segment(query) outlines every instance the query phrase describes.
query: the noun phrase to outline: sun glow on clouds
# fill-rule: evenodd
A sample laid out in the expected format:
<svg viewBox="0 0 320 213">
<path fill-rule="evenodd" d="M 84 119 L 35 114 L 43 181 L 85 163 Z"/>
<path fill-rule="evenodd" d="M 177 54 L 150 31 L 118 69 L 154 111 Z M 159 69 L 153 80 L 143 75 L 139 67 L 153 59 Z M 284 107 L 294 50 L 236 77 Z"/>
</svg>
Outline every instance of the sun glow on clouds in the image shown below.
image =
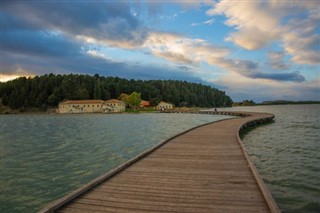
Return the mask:
<svg viewBox="0 0 320 213">
<path fill-rule="evenodd" d="M 17 78 L 23 77 L 30 78 L 34 77 L 34 75 L 27 74 L 23 75 L 6 74 L 4 74 L 0 73 L 0 82 L 5 82 L 16 79 Z"/>
<path fill-rule="evenodd" d="M 223 57 L 229 54 L 229 50 L 226 48 L 215 46 L 209 43 L 202 39 L 192 39 L 168 33 L 162 33 L 157 32 L 150 34 L 147 40 L 144 44 L 144 48 L 150 49 L 151 53 L 155 55 L 177 63 L 184 63 L 192 65 L 197 65 L 201 62 L 207 62 L 209 58 L 214 57 Z"/>
<path fill-rule="evenodd" d="M 232 1 L 222 0 L 214 5 L 212 9 L 208 10 L 207 14 L 211 16 L 218 15 L 225 15 L 227 19 L 225 24 L 237 30 L 228 35 L 225 39 L 234 43 L 239 46 L 249 50 L 256 50 L 267 46 L 272 42 L 282 42 L 286 53 L 292 55 L 292 61 L 301 64 L 318 64 L 320 60 L 319 47 L 320 49 L 320 37 L 316 32 L 319 27 L 320 17 L 320 9 L 318 1 L 274 1 L 276 0 L 268 1 Z M 299 14 L 307 14 L 307 18 L 299 16 Z M 289 17 L 294 15 L 294 18 Z"/>
<path fill-rule="evenodd" d="M 12 80 L 18 78 L 23 76 L 15 75 L 10 75 L 0 74 L 0 82 L 4 82 Z"/>
</svg>

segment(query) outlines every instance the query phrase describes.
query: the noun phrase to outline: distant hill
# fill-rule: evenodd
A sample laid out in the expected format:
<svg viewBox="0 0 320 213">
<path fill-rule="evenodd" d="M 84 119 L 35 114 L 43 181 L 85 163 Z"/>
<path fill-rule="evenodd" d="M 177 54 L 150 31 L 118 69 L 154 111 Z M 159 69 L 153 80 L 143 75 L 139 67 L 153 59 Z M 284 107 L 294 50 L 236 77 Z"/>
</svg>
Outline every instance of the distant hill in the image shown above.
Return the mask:
<svg viewBox="0 0 320 213">
<path fill-rule="evenodd" d="M 210 86 L 196 83 L 192 83 L 184 81 L 170 80 L 131 80 L 115 77 L 104 77 L 97 74 L 93 76 L 87 75 L 77 75 L 73 74 L 65 75 L 46 74 L 41 76 L 36 76 L 32 78 L 21 77 L 4 83 L 0 83 L 0 97 L 4 106 L 8 106 L 12 109 L 21 109 L 38 108 L 45 111 L 48 108 L 57 107 L 59 102 L 67 99 L 72 100 L 97 99 L 107 100 L 117 98 L 123 93 L 130 94 L 135 91 L 141 94 L 141 99 L 156 103 L 162 101 L 169 102 L 182 107 L 186 106 L 209 107 L 224 107 L 232 105 L 232 99 L 223 92 Z"/>
<path fill-rule="evenodd" d="M 232 106 L 234 107 L 241 106 L 254 106 L 257 104 L 252 100 L 244 100 L 241 102 L 234 102 Z"/>
<path fill-rule="evenodd" d="M 297 104 L 320 104 L 320 101 L 294 101 L 280 100 L 277 100 L 273 101 L 265 101 L 260 104 L 261 105 L 282 105 Z"/>
</svg>

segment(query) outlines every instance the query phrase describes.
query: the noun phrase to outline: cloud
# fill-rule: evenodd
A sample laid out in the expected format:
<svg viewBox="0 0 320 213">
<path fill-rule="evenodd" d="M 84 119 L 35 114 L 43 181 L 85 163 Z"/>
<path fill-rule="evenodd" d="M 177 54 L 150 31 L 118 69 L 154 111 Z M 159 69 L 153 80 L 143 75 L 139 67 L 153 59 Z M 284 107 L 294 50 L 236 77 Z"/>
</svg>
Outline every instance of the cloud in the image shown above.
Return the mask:
<svg viewBox="0 0 320 213">
<path fill-rule="evenodd" d="M 72 73 L 93 74 L 97 73 L 108 76 L 115 76 L 127 78 L 152 79 L 165 79 L 188 80 L 194 82 L 204 82 L 188 67 L 184 66 L 166 65 L 167 64 L 158 65 L 148 64 L 148 62 L 141 63 L 129 62 L 124 59 L 113 60 L 101 53 L 98 47 L 85 45 L 82 42 L 65 37 L 61 34 L 33 31 L 14 31 L 10 32 L 5 32 L 2 53 L 1 76 L 1 80 L 5 79 L 9 79 L 13 76 L 27 76 L 40 75 L 48 73 L 61 73 L 59 74 Z"/>
<path fill-rule="evenodd" d="M 234 43 L 239 46 L 249 50 L 255 50 L 260 49 L 269 45 L 273 42 L 282 42 L 285 53 L 292 55 L 292 61 L 301 64 L 319 64 L 320 58 L 319 53 L 320 43 L 319 32 L 320 10 L 318 0 L 300 1 L 280 1 L 276 0 L 262 1 L 232 1 L 222 0 L 213 5 L 211 9 L 207 11 L 207 15 L 224 15 L 227 19 L 225 23 L 228 26 L 233 27 L 236 31 L 229 34 L 225 39 Z"/>
<path fill-rule="evenodd" d="M 215 65 L 225 69 L 241 75 L 244 77 L 252 79 L 264 79 L 276 81 L 286 81 L 301 82 L 305 81 L 305 77 L 300 74 L 299 72 L 279 73 L 270 73 L 262 72 L 260 67 L 259 64 L 249 60 L 239 60 L 220 58 L 210 58 L 212 59 L 208 62 L 212 65 Z"/>
<path fill-rule="evenodd" d="M 253 50 L 261 48 L 265 46 L 270 42 L 275 39 L 279 38 L 281 32 L 278 28 L 278 20 L 277 13 L 273 13 L 270 15 L 264 4 L 259 1 L 228 1 L 222 0 L 214 5 L 212 9 L 207 11 L 207 15 L 225 15 L 227 18 L 226 25 L 236 28 L 237 32 L 231 33 L 227 39 L 244 48 L 249 50 Z"/>
<path fill-rule="evenodd" d="M 19 1 L 6 1 L 1 9 L 3 32 L 3 67 L 6 73 L 12 72 L 16 74 L 21 73 L 22 70 L 39 74 L 50 72 L 66 73 L 70 72 L 87 73 L 97 73 L 109 75 L 116 75 L 123 77 L 162 78 L 175 77 L 183 79 L 189 78 L 195 80 L 201 77 L 194 77 L 200 73 L 199 66 L 204 63 L 253 79 L 267 79 L 277 81 L 286 81 L 301 82 L 306 79 L 298 72 L 276 73 L 269 73 L 263 72 L 259 64 L 249 60 L 230 59 L 231 49 L 210 43 L 202 39 L 189 38 L 184 35 L 157 31 L 146 28 L 139 18 L 138 11 L 133 12 L 128 2 L 91 2 L 81 1 L 76 3 L 64 2 L 44 2 L 33 1 L 26 3 Z M 242 5 L 242 9 L 248 8 L 249 15 L 245 13 L 239 13 L 238 9 L 222 0 L 214 9 L 215 14 L 227 12 L 229 18 L 227 24 L 237 27 L 240 32 L 229 35 L 229 39 L 250 48 L 254 49 L 264 45 L 275 37 L 264 30 L 276 28 L 279 23 L 277 17 L 268 21 L 268 10 L 261 14 L 259 19 L 264 26 L 259 26 L 254 19 L 246 23 L 240 23 L 258 14 L 254 9 L 262 10 L 262 6 L 258 3 Z M 146 52 L 170 62 L 168 66 L 163 64 L 151 66 L 146 61 L 139 64 L 130 62 L 123 58 L 112 59 L 96 50 L 99 45 Z M 316 46 L 312 37 L 306 38 L 313 41 L 302 40 L 299 46 L 290 42 L 295 36 L 299 37 L 313 33 L 315 28 L 309 23 L 303 32 L 294 32 L 281 35 L 285 38 L 284 48 L 293 55 L 293 60 L 304 61 L 312 59 L 310 54 L 305 55 L 310 48 Z M 297 48 L 306 48 L 303 54 L 297 52 Z M 209 19 L 202 24 L 211 24 L 215 20 Z M 313 12 L 314 20 L 318 17 Z M 237 16 L 232 16 L 235 11 Z M 275 58 L 272 64 L 276 64 Z M 201 73 L 202 77 L 206 74 Z M 290 22 L 290 26 L 294 24 Z"/>
<path fill-rule="evenodd" d="M 152 54 L 178 64 L 188 64 L 192 66 L 198 66 L 201 62 L 205 62 L 211 65 L 230 71 L 238 73 L 248 78 L 257 79 L 267 79 L 277 81 L 285 81 L 302 82 L 306 79 L 298 72 L 276 73 L 269 73 L 263 72 L 259 64 L 249 60 L 231 59 L 227 57 L 231 51 L 226 48 L 213 45 L 201 39 L 192 39 L 169 33 L 154 32 L 149 34 L 149 36 L 145 42 L 144 47 L 150 50 Z"/>
<path fill-rule="evenodd" d="M 154 51 L 153 54 L 155 55 L 174 62 L 184 64 L 194 64 L 194 62 L 193 60 L 186 57 L 182 54 L 180 53 L 176 53 L 168 51 Z"/>
<path fill-rule="evenodd" d="M 296 19 L 291 20 L 288 24 L 286 32 L 283 35 L 283 40 L 284 48 L 286 52 L 293 56 L 292 60 L 297 63 L 302 64 L 320 64 L 320 34 L 315 33 L 319 28 L 320 17 L 317 17 L 310 14 L 310 18 L 304 20 Z"/>
<path fill-rule="evenodd" d="M 239 46 L 240 46 L 248 50 L 256 50 L 266 46 L 273 40 L 278 38 L 280 34 L 279 34 L 275 32 L 271 33 L 266 31 L 264 31 L 256 27 L 249 27 L 245 29 L 235 33 L 230 34 L 230 35 L 224 40 L 233 42 Z"/>
<path fill-rule="evenodd" d="M 144 48 L 149 49 L 152 54 L 178 64 L 187 64 L 193 66 L 198 66 L 202 61 L 216 67 L 223 68 L 224 70 L 238 73 L 248 78 L 257 79 L 267 79 L 277 81 L 285 81 L 302 82 L 306 79 L 298 72 L 276 73 L 269 73 L 263 72 L 259 64 L 249 60 L 232 59 L 228 58 L 231 51 L 230 49 L 213 45 L 203 40 L 186 38 L 179 35 L 168 33 L 158 32 L 149 33 L 149 36 L 144 44 Z"/>
<path fill-rule="evenodd" d="M 200 78 L 195 75 L 195 73 L 188 68 L 182 66 L 160 65 L 132 63 L 110 60 L 102 55 L 94 51 L 88 51 L 90 52 L 80 54 L 76 57 L 68 56 L 64 57 L 42 57 L 38 55 L 31 56 L 21 55 L 17 55 L 9 53 L 3 53 L 2 75 L 7 78 L 13 75 L 16 76 L 20 76 L 41 75 L 49 73 L 57 73 L 64 74 L 69 73 L 88 74 L 92 75 L 96 73 L 107 76 L 116 76 L 130 79 L 132 78 L 137 79 L 163 79 L 186 80 L 193 82 L 203 82 Z"/>
<path fill-rule="evenodd" d="M 14 54 L 36 55 L 40 57 L 56 56 L 63 57 L 67 55 L 76 57 L 75 56 L 79 55 L 81 50 L 80 48 L 82 44 L 71 39 L 63 36 L 54 32 L 42 31 L 30 31 L 23 30 L 19 31 L 2 31 L 2 51 L 14 53 Z"/>
<path fill-rule="evenodd" d="M 297 82 L 301 82 L 305 81 L 305 77 L 300 74 L 300 72 L 296 71 L 298 72 L 284 73 L 261 73 L 259 72 L 251 74 L 250 77 L 254 79 L 256 78 L 261 79 L 270 79 L 278 81 L 288 81 Z"/>
<path fill-rule="evenodd" d="M 299 83 L 297 82 L 292 82 L 274 81 L 263 79 L 256 79 L 248 78 L 244 77 L 239 74 L 234 72 L 230 72 L 223 76 L 219 79 L 213 79 L 209 82 L 220 85 L 224 85 L 227 87 L 225 89 L 228 95 L 235 101 L 241 101 L 247 99 L 251 99 L 260 102 L 268 100 L 295 100 L 293 101 L 302 100 L 320 100 L 320 96 L 319 95 L 320 91 L 319 86 L 319 79 L 314 81 L 307 81 Z"/>
<path fill-rule="evenodd" d="M 283 52 L 270 52 L 268 55 L 269 60 L 268 64 L 274 69 L 279 70 L 285 70 L 290 68 L 290 65 L 285 63 L 283 60 L 285 53 Z"/>
<path fill-rule="evenodd" d="M 2 43 L 3 69 L 3 74 L 23 75 L 27 72 L 34 74 L 42 74 L 50 72 L 59 73 L 97 73 L 109 75 L 115 75 L 130 78 L 174 78 L 199 80 L 190 69 L 185 69 L 186 66 L 146 65 L 147 61 L 141 64 L 130 63 L 124 59 L 111 60 L 95 49 L 101 45 L 112 46 L 129 49 L 133 48 L 152 53 L 170 61 L 188 63 L 194 63 L 189 57 L 185 57 L 177 51 L 179 46 L 187 47 L 176 42 L 189 43 L 188 39 L 175 40 L 170 44 L 164 43 L 177 37 L 173 34 L 169 36 L 150 36 L 142 26 L 129 4 L 124 2 L 119 3 L 109 2 L 88 2 L 84 1 L 78 2 L 74 5 L 69 2 L 27 2 L 13 1 L 4 3 L 1 11 L 3 31 Z M 162 48 L 167 48 L 167 51 Z"/>
<path fill-rule="evenodd" d="M 57 31 L 73 37 L 91 38 L 98 42 L 105 43 L 110 43 L 110 45 L 121 46 L 123 42 L 125 47 L 129 47 L 140 46 L 144 39 L 145 33 L 142 28 L 138 18 L 133 14 L 129 2 L 92 2 L 88 1 L 66 2 L 61 2 L 47 1 L 43 2 L 35 1 L 30 1 L 27 3 L 20 1 L 10 1 L 3 5 L 3 13 L 8 14 L 14 14 L 14 18 L 6 15 L 4 27 L 5 30 L 10 30 L 8 22 L 18 22 L 25 27 L 44 29 L 48 31 Z"/>
<path fill-rule="evenodd" d="M 207 61 L 208 57 L 223 57 L 229 54 L 229 49 L 211 44 L 201 39 L 193 39 L 170 33 L 156 32 L 150 32 L 148 37 L 145 42 L 143 47 L 149 49 L 152 54 L 162 57 L 170 61 L 177 63 L 186 63 L 192 65 L 196 65 L 202 61 Z"/>
<path fill-rule="evenodd" d="M 209 25 L 210 26 L 216 21 L 212 18 L 206 21 L 196 23 L 192 23 L 191 26 L 194 27 L 204 25 Z"/>
<path fill-rule="evenodd" d="M 30 73 L 27 73 L 25 76 L 21 75 L 4 74 L 0 73 L 0 82 L 4 82 L 8 81 L 13 80 L 20 77 L 32 77 L 34 76 L 30 75 Z"/>
</svg>

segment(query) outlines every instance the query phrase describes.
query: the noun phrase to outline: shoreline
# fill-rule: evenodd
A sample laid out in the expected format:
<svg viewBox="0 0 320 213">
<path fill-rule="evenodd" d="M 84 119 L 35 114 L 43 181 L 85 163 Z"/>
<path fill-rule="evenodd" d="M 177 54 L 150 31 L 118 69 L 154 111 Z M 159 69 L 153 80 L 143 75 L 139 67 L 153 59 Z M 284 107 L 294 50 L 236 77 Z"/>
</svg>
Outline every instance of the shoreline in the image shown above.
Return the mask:
<svg viewBox="0 0 320 213">
<path fill-rule="evenodd" d="M 58 108 L 50 108 L 45 111 L 38 109 L 40 108 L 21 109 L 17 109 L 13 110 L 6 106 L 0 105 L 0 115 L 17 115 L 22 114 L 29 115 L 33 115 L 42 114 L 40 115 L 47 114 L 128 114 L 149 113 L 157 113 L 161 112 L 157 110 L 152 111 L 146 110 L 133 111 L 131 110 L 123 112 L 111 113 L 101 113 L 97 112 L 89 113 L 59 113 L 57 112 Z M 268 106 L 280 106 L 301 105 L 319 105 L 320 103 L 316 102 L 312 103 L 306 103 L 286 104 L 259 104 L 252 106 L 233 106 L 230 108 L 241 107 L 247 107 Z M 172 110 L 177 110 L 187 112 L 191 112 L 207 110 L 214 109 L 222 110 L 230 107 L 221 107 L 203 108 L 199 107 L 189 108 L 183 107 L 185 108 L 175 108 Z"/>
<path fill-rule="evenodd" d="M 45 111 L 38 109 L 40 108 L 36 108 L 24 109 L 22 112 L 21 109 L 17 109 L 13 110 L 8 107 L 4 107 L 3 104 L 0 108 L 0 115 L 13 115 L 24 114 L 28 115 L 39 114 L 85 114 L 130 114 L 149 113 L 159 113 L 162 111 L 156 110 L 152 110 L 144 109 L 135 111 L 131 109 L 127 110 L 124 112 L 114 112 L 108 113 L 96 112 L 76 113 L 61 113 L 57 112 L 59 108 L 50 108 Z M 193 111 L 207 110 L 211 108 L 201 108 L 197 107 L 199 108 L 176 108 L 171 110 L 177 110 L 187 112 Z"/>
</svg>

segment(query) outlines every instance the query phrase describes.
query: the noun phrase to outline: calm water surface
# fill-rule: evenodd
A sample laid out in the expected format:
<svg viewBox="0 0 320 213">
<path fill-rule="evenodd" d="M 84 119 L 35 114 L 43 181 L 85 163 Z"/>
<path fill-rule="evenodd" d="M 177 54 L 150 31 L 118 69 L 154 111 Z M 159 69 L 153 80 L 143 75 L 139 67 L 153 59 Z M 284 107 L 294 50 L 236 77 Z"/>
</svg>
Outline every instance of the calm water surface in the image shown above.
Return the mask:
<svg viewBox="0 0 320 213">
<path fill-rule="evenodd" d="M 270 190 L 279 206 L 283 212 L 320 212 L 320 105 L 283 105 L 279 106 L 238 107 L 227 110 L 245 111 L 268 112 L 275 114 L 275 122 L 271 124 L 261 126 L 250 131 L 243 138 L 245 145 L 259 172 Z"/>
<path fill-rule="evenodd" d="M 6 115 L 0 116 L 1 127 L 0 132 L 1 147 L 0 152 L 1 165 L 0 170 L 1 175 L 0 184 L 1 188 L 0 203 L 0 213 L 19 212 L 35 212 L 48 203 L 78 188 L 98 176 L 114 168 L 147 149 L 152 147 L 174 135 L 198 125 L 226 118 L 226 116 L 215 116 L 187 114 L 165 114 L 153 113 L 151 114 L 128 114 L 106 115 L 101 114 L 81 115 Z"/>
<path fill-rule="evenodd" d="M 132 115 L 124 114 L 120 115 L 12 115 L 0 116 L 1 126 L 1 147 L 0 151 L 1 163 L 1 193 L 0 202 L 1 212 L 34 212 L 49 202 L 56 199 L 77 188 L 160 142 L 182 131 L 198 125 L 226 117 L 202 115 L 168 114 L 144 114 Z M 320 212 L 320 105 L 287 105 L 283 106 L 266 106 L 229 108 L 224 110 L 268 112 L 275 114 L 275 122 L 257 127 L 245 135 L 243 140 L 249 153 L 261 175 L 274 197 L 283 212 Z"/>
</svg>

